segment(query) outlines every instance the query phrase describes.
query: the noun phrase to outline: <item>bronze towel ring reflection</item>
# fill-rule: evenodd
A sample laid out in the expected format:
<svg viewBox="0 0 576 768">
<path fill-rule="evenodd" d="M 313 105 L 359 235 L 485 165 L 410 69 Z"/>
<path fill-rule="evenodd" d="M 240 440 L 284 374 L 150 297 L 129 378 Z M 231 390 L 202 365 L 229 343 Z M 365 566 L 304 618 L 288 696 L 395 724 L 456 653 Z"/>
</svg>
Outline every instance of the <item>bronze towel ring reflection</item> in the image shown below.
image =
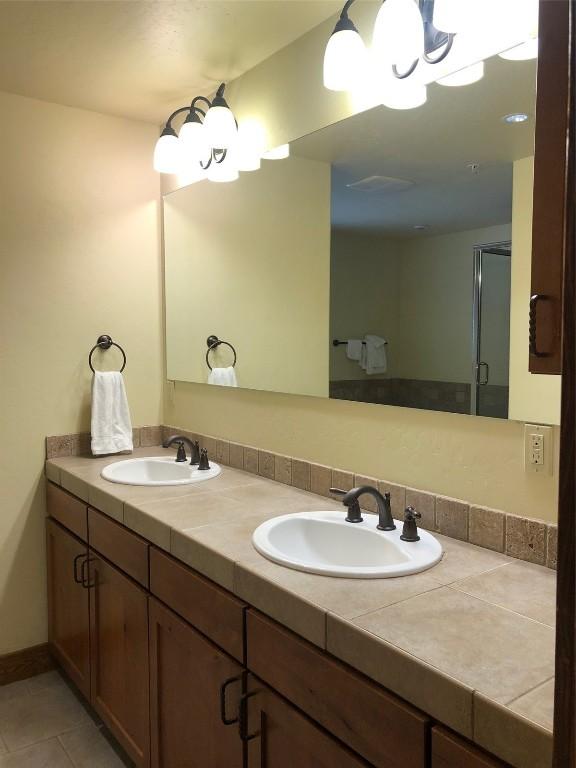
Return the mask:
<svg viewBox="0 0 576 768">
<path fill-rule="evenodd" d="M 212 370 L 209 360 L 209 353 L 216 348 L 222 344 L 228 346 L 232 351 L 234 355 L 234 359 L 231 367 L 235 367 L 237 359 L 237 356 L 235 348 L 229 342 L 219 339 L 216 335 L 212 335 L 207 338 L 207 343 L 208 349 L 206 353 L 206 363 L 209 369 Z"/>
<path fill-rule="evenodd" d="M 121 373 L 125 369 L 126 363 L 126 355 L 123 349 L 120 345 L 113 341 L 109 335 L 103 334 L 98 337 L 96 345 L 91 350 L 89 354 L 89 367 L 95 374 L 95 370 L 92 364 L 92 355 L 96 349 L 107 350 L 112 346 L 114 346 L 118 348 L 122 354 L 123 358 L 123 362 L 120 371 Z"/>
</svg>

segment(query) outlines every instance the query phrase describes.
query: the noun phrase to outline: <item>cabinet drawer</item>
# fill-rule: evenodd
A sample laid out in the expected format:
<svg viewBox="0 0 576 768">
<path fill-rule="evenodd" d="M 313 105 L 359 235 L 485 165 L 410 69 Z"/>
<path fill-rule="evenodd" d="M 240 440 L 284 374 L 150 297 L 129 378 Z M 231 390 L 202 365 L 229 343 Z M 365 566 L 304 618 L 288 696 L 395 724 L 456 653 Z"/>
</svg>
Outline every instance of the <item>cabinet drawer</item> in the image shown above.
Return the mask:
<svg viewBox="0 0 576 768">
<path fill-rule="evenodd" d="M 48 515 L 56 520 L 86 543 L 88 537 L 87 510 L 86 504 L 51 482 L 47 482 L 47 507 Z"/>
<path fill-rule="evenodd" d="M 432 730 L 432 768 L 509 768 L 507 764 L 493 757 L 442 727 L 435 726 Z"/>
<path fill-rule="evenodd" d="M 244 657 L 244 622 L 245 604 L 221 588 L 164 553 L 152 547 L 150 551 L 150 591 L 163 602 L 237 660 L 243 663 Z"/>
<path fill-rule="evenodd" d="M 144 587 L 148 589 L 149 581 L 149 564 L 148 560 L 149 544 L 140 537 L 96 510 L 88 508 L 88 517 L 89 541 L 91 547 L 105 557 Z"/>
<path fill-rule="evenodd" d="M 429 718 L 394 696 L 300 638 L 253 610 L 247 612 L 247 667 L 310 717 L 378 768 L 424 768 L 427 764 L 427 743 L 430 725 Z"/>
</svg>

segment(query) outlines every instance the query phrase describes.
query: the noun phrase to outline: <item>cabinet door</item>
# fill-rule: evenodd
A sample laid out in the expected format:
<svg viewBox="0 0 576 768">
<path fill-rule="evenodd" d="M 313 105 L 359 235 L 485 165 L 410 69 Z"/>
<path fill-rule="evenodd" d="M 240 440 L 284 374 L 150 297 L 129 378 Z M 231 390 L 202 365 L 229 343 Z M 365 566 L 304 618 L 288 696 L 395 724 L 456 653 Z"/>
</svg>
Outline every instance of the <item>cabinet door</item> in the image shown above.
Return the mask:
<svg viewBox="0 0 576 768">
<path fill-rule="evenodd" d="M 432 768 L 507 768 L 507 764 L 488 754 L 442 727 L 436 726 L 432 729 Z"/>
<path fill-rule="evenodd" d="M 151 719 L 151 751 L 153 768 L 242 768 L 243 750 L 238 731 L 237 716 L 242 684 L 242 667 L 158 601 L 150 597 Z"/>
<path fill-rule="evenodd" d="M 332 737 L 285 700 L 268 688 L 256 678 L 250 677 L 247 694 L 242 698 L 240 731 L 248 750 L 248 768 L 353 768 L 365 768 L 370 765 Z"/>
<path fill-rule="evenodd" d="M 83 587 L 80 576 L 82 564 L 86 559 L 88 554 L 86 545 L 53 520 L 46 519 L 48 585 L 48 607 L 49 639 L 52 651 L 64 669 L 85 697 L 90 698 L 90 689 L 89 600 L 88 590 Z"/>
<path fill-rule="evenodd" d="M 90 609 L 91 668 L 91 700 L 93 707 L 113 733 L 138 767 L 149 766 L 149 665 L 148 642 L 148 610 L 147 593 L 134 582 L 93 551 L 89 549 Z"/>
<path fill-rule="evenodd" d="M 534 174 L 531 293 L 530 308 L 530 345 L 529 368 L 532 373 L 561 374 L 561 326 L 562 312 L 564 231 L 566 199 L 569 59 L 569 0 L 540 0 L 539 39 L 539 55 L 538 59 Z"/>
</svg>

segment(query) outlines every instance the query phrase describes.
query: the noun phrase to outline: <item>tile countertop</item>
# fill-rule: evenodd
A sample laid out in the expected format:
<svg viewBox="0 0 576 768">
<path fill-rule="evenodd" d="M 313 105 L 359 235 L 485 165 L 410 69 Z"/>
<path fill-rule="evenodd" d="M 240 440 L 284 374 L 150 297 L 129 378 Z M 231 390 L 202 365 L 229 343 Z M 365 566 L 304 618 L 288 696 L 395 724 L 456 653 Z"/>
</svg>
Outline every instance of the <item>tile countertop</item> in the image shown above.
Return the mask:
<svg viewBox="0 0 576 768">
<path fill-rule="evenodd" d="M 53 459 L 46 462 L 46 477 L 123 524 L 316 645 L 324 649 L 517 768 L 550 768 L 554 677 L 555 572 L 435 533 L 445 551 L 443 561 L 428 571 L 405 578 L 371 580 L 342 579 L 307 574 L 277 565 L 260 556 L 251 544 L 251 533 L 261 522 L 279 514 L 318 509 L 344 509 L 340 503 L 226 466 L 218 477 L 197 485 L 150 488 L 109 483 L 100 477 L 102 467 L 127 456 L 101 458 L 71 457 Z M 157 447 L 135 450 L 133 456 L 169 455 L 174 453 Z"/>
</svg>

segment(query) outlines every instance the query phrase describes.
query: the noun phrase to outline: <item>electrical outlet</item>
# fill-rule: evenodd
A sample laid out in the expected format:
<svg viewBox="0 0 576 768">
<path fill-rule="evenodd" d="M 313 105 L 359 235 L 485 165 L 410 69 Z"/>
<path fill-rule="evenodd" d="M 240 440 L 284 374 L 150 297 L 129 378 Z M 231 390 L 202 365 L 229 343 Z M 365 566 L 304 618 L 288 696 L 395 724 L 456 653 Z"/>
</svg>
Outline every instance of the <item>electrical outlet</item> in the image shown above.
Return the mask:
<svg viewBox="0 0 576 768">
<path fill-rule="evenodd" d="M 553 440 L 552 427 L 539 425 L 526 424 L 524 435 L 524 448 L 525 470 L 530 473 L 543 474 L 552 475 L 552 464 Z"/>
</svg>

